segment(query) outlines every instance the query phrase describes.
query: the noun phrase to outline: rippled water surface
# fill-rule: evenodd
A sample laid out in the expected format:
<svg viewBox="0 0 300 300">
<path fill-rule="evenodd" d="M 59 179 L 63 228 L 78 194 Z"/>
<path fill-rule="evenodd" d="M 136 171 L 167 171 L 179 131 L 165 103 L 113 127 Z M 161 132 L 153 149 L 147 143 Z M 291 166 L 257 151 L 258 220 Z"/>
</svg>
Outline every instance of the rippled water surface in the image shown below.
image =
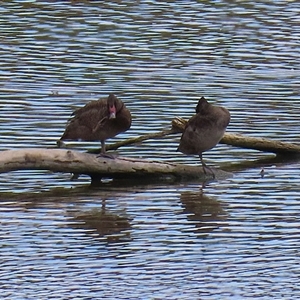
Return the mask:
<svg viewBox="0 0 300 300">
<path fill-rule="evenodd" d="M 300 299 L 299 277 L 300 179 L 298 161 L 256 162 L 272 155 L 221 144 L 204 154 L 205 161 L 213 167 L 234 170 L 233 176 L 209 183 L 202 190 L 200 182 L 161 183 L 107 182 L 96 188 L 89 188 L 90 179 L 84 175 L 76 181 L 70 181 L 70 175 L 43 171 L 19 171 L 1 174 L 0 214 L 1 226 L 1 253 L 0 288 L 2 299 L 269 299 Z M 113 92 L 125 102 L 133 116 L 132 128 L 107 143 L 169 128 L 174 116 L 192 117 L 199 97 L 204 95 L 210 102 L 228 107 L 233 117 L 227 131 L 289 142 L 299 143 L 300 5 L 297 1 L 202 1 L 198 2 L 112 1 L 1 1 L 0 34 L 0 118 L 1 150 L 35 147 L 54 147 L 72 111 L 90 101 Z M 162 139 L 152 140 L 118 149 L 120 155 L 192 164 L 199 164 L 198 159 L 176 152 L 180 135 L 174 135 Z M 97 143 L 78 143 L 72 143 L 80 150 L 98 147 Z M 259 176 L 262 166 L 266 172 L 264 177 Z"/>
</svg>

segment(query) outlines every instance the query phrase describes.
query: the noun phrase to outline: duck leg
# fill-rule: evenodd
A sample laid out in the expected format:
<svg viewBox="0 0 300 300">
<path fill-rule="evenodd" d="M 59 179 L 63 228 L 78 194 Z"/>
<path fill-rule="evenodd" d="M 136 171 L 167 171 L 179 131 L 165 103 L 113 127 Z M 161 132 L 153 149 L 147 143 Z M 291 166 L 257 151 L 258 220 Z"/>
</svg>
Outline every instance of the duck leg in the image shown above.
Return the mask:
<svg viewBox="0 0 300 300">
<path fill-rule="evenodd" d="M 107 154 L 106 151 L 105 140 L 101 140 L 101 153 L 97 156 L 100 157 L 104 157 L 114 159 L 114 156 L 110 154 Z"/>
<path fill-rule="evenodd" d="M 208 166 L 206 164 L 203 160 L 202 154 L 203 153 L 199 154 L 199 156 L 202 166 L 204 174 L 207 175 L 207 171 L 205 170 L 209 170 L 213 177 L 213 179 L 215 179 L 215 175 L 212 169 Z"/>
<path fill-rule="evenodd" d="M 101 140 L 101 154 L 106 154 L 105 140 Z"/>
</svg>

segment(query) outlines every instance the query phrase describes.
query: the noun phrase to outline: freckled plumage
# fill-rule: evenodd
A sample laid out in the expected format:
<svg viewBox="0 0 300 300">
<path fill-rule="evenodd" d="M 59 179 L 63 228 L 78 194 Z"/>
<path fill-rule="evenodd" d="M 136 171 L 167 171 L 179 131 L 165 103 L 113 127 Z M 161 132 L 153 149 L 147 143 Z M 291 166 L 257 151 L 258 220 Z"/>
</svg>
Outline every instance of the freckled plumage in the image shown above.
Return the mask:
<svg viewBox="0 0 300 300">
<path fill-rule="evenodd" d="M 114 95 L 110 94 L 107 99 L 94 100 L 88 103 L 83 107 L 78 109 L 73 112 L 71 117 L 66 126 L 65 131 L 60 140 L 72 140 L 95 141 L 101 141 L 102 148 L 100 152 L 105 153 L 105 140 L 113 137 L 120 133 L 124 132 L 130 128 L 131 124 L 131 116 L 130 112 L 126 107 L 123 102 Z"/>
<path fill-rule="evenodd" d="M 221 140 L 230 121 L 230 113 L 226 108 L 209 104 L 203 96 L 199 101 L 196 108 L 196 115 L 191 118 L 186 125 L 179 144 L 178 150 L 185 154 L 190 155 L 199 155 L 205 174 L 205 167 L 209 169 L 203 161 L 202 158 L 202 153 L 211 149 Z"/>
</svg>

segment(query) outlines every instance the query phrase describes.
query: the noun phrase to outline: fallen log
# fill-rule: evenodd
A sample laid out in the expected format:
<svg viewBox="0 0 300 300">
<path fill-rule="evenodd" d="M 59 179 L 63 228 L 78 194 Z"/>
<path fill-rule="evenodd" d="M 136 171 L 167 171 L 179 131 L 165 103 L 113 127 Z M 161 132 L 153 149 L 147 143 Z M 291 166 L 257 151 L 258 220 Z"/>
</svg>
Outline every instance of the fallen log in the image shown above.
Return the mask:
<svg viewBox="0 0 300 300">
<path fill-rule="evenodd" d="M 156 161 L 151 161 L 144 159 L 137 159 L 125 157 L 120 157 L 112 158 L 100 156 L 94 154 L 84 153 L 77 151 L 65 149 L 54 149 L 26 148 L 28 149 L 10 150 L 2 151 L 0 157 L 0 173 L 18 170 L 49 170 L 55 172 L 65 172 L 79 174 L 88 174 L 92 179 L 92 183 L 98 181 L 103 177 L 107 177 L 119 179 L 130 178 L 140 179 L 144 177 L 157 179 L 164 178 L 175 180 L 180 179 L 189 179 L 194 178 L 204 180 L 212 179 L 212 174 L 204 174 L 201 165 L 194 166 Z M 228 177 L 229 173 L 219 170 L 214 170 L 217 179 L 224 176 Z"/>
<path fill-rule="evenodd" d="M 11 171 L 28 169 L 29 170 L 49 170 L 55 172 L 65 172 L 77 174 L 88 174 L 92 179 L 92 183 L 97 182 L 103 177 L 118 178 L 127 179 L 134 178 L 138 180 L 142 178 L 153 179 L 159 180 L 162 177 L 174 180 L 181 179 L 197 179 L 203 181 L 212 179 L 213 174 L 204 174 L 201 165 L 194 166 L 172 163 L 122 157 L 111 158 L 95 155 L 94 153 L 99 153 L 99 149 L 93 150 L 93 153 L 83 153 L 78 151 L 65 149 L 53 149 L 27 148 L 29 149 L 11 150 L 2 151 L 0 157 L 0 173 Z M 263 138 L 255 138 L 237 134 L 225 133 L 220 143 L 226 144 L 239 147 L 274 153 L 281 156 L 290 158 L 300 156 L 300 145 L 276 141 Z M 172 123 L 172 128 L 157 133 L 144 135 L 137 138 L 128 139 L 112 145 L 107 145 L 107 150 L 114 150 L 122 146 L 141 142 L 148 139 L 161 137 L 172 134 L 177 134 L 182 132 L 187 121 L 181 118 L 175 118 Z M 219 170 L 213 170 L 217 179 L 221 178 L 228 177 L 229 173 Z"/>
</svg>

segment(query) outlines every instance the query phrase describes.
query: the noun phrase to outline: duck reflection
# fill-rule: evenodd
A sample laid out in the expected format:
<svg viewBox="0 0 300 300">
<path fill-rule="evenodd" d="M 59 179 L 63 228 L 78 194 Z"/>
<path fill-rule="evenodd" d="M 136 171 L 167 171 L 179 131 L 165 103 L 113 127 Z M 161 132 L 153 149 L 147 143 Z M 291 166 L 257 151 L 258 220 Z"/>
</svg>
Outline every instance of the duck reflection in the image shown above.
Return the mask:
<svg viewBox="0 0 300 300">
<path fill-rule="evenodd" d="M 183 213 L 187 214 L 187 218 L 195 224 L 197 234 L 198 233 L 208 233 L 214 230 L 220 226 L 219 221 L 226 220 L 227 216 L 219 201 L 216 200 L 203 194 L 201 190 L 199 191 L 190 191 L 182 192 L 180 198 L 184 209 Z"/>
<path fill-rule="evenodd" d="M 124 231 L 130 229 L 131 227 L 129 218 L 113 213 L 107 212 L 104 203 L 100 209 L 94 208 L 90 210 L 82 212 L 78 212 L 72 217 L 71 221 L 73 227 L 83 229 L 88 233 L 96 234 L 95 232 L 101 237 L 106 236 L 108 242 L 117 242 L 124 239 L 129 240 L 129 233 Z"/>
</svg>

